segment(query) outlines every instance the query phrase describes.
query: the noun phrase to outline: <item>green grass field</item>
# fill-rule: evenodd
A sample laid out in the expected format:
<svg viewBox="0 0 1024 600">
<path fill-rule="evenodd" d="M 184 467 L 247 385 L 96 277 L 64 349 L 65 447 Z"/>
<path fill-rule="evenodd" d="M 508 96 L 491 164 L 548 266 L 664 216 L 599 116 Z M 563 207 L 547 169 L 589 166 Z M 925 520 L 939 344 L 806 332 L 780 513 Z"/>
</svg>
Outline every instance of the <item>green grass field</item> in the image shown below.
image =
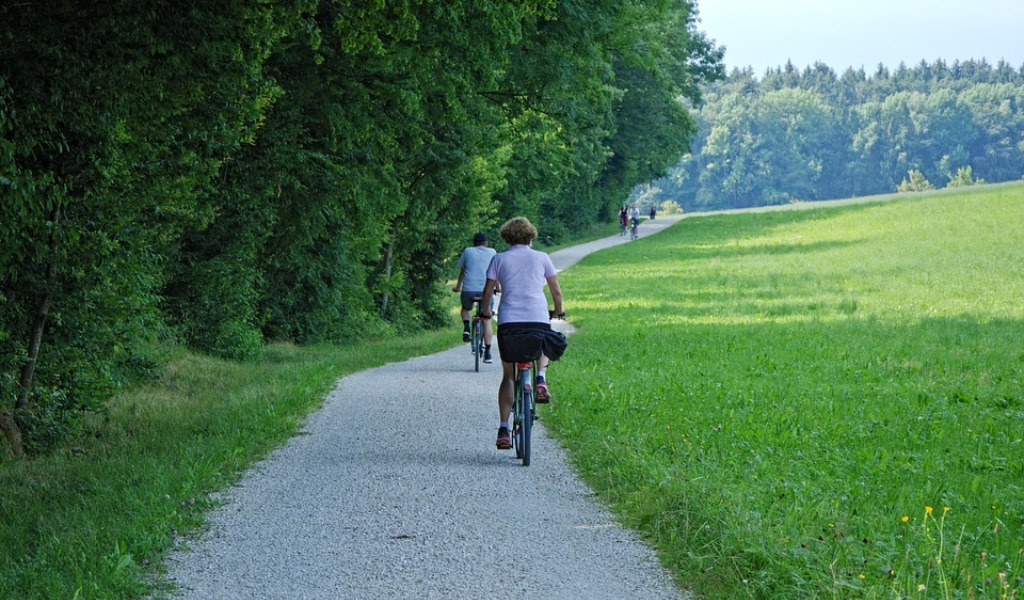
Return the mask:
<svg viewBox="0 0 1024 600">
<path fill-rule="evenodd" d="M 642 530 L 685 586 L 709 598 L 902 598 L 1005 597 L 1024 588 L 1024 186 L 1013 185 L 838 208 L 688 218 L 665 233 L 591 256 L 559 277 L 576 332 L 565 359 L 552 370 L 560 392 L 544 419 L 569 450 L 580 471 L 627 523 Z"/>
</svg>

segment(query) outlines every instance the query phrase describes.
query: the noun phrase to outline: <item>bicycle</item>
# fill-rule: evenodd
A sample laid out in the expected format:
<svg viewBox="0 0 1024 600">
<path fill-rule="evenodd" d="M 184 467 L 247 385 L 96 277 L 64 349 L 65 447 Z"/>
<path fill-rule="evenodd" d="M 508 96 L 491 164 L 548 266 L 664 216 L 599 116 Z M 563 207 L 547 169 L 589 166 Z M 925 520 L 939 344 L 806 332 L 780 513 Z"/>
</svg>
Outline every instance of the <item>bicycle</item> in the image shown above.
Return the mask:
<svg viewBox="0 0 1024 600">
<path fill-rule="evenodd" d="M 536 408 L 536 399 L 534 391 L 535 378 L 538 367 L 538 359 L 541 353 L 539 343 L 536 349 L 532 349 L 526 354 L 535 356 L 530 360 L 515 361 L 514 374 L 515 388 L 512 415 L 512 433 L 513 447 L 517 458 L 522 460 L 523 466 L 530 466 L 531 460 L 531 439 L 533 423 L 538 419 Z M 558 315 L 552 314 L 552 318 L 564 319 L 564 312 Z"/>
<path fill-rule="evenodd" d="M 638 239 L 638 220 L 634 218 L 631 222 L 630 233 L 630 240 L 634 240 Z"/>
<path fill-rule="evenodd" d="M 623 237 L 626 235 L 627 231 L 627 224 L 625 220 L 620 220 L 620 236 Z"/>
</svg>

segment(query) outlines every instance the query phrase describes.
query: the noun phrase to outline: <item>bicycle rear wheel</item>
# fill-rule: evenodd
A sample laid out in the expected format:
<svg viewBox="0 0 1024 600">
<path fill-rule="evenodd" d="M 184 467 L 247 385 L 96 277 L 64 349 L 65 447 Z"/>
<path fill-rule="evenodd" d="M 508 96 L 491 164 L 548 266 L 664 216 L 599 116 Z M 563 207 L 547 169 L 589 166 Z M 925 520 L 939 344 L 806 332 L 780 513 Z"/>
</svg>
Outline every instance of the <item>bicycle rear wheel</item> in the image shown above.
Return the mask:
<svg viewBox="0 0 1024 600">
<path fill-rule="evenodd" d="M 512 413 L 512 438 L 513 446 L 517 459 L 521 459 L 523 447 L 522 440 L 522 425 L 521 414 L 522 396 L 523 392 L 520 386 L 520 377 L 517 370 L 515 382 L 514 401 Z"/>
<path fill-rule="evenodd" d="M 532 424 L 534 419 L 533 410 L 532 374 L 529 369 L 521 369 L 517 368 L 515 395 L 513 410 L 513 442 L 516 452 L 516 457 L 522 460 L 524 466 L 529 466 L 531 459 L 531 444 Z"/>
<path fill-rule="evenodd" d="M 483 344 L 482 325 L 480 319 L 475 319 L 472 334 L 472 342 L 471 347 L 474 357 L 474 367 L 476 372 L 479 372 L 480 368 L 480 364 L 483 352 Z"/>
<path fill-rule="evenodd" d="M 526 391 L 524 395 L 521 412 L 522 416 L 521 436 L 522 452 L 521 458 L 524 466 L 530 466 L 531 460 L 531 439 L 533 416 L 532 410 L 533 406 L 532 399 L 532 391 Z"/>
</svg>

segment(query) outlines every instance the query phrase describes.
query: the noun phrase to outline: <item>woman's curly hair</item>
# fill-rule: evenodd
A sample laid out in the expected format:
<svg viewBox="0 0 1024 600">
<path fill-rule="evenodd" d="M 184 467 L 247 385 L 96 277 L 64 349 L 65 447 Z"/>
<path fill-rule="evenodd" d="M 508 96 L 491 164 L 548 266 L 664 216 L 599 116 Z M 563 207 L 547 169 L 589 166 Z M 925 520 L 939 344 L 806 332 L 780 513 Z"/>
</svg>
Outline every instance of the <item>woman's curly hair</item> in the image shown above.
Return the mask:
<svg viewBox="0 0 1024 600">
<path fill-rule="evenodd" d="M 514 217 L 503 224 L 499 231 L 501 238 L 510 245 L 528 245 L 535 239 L 538 234 L 536 227 L 525 217 Z"/>
</svg>

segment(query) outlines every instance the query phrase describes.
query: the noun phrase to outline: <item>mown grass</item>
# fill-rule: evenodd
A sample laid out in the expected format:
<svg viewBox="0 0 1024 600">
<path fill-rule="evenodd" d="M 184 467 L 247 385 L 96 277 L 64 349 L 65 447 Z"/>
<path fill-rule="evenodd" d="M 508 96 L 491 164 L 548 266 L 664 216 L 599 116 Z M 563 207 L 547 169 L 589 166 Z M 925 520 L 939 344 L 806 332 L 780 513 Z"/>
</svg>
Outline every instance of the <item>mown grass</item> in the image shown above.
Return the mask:
<svg viewBox="0 0 1024 600">
<path fill-rule="evenodd" d="M 0 463 L 0 599 L 106 598 L 137 597 L 149 592 L 149 576 L 178 537 L 200 525 L 212 493 L 237 480 L 243 470 L 296 433 L 308 412 L 321 404 L 339 376 L 413 356 L 441 351 L 459 340 L 449 331 L 364 343 L 352 347 L 320 346 L 303 348 L 275 344 L 258 363 L 234 363 L 174 350 L 160 381 L 127 392 L 110 406 L 109 413 L 87 424 L 83 435 L 73 446 L 53 457 Z"/>
<path fill-rule="evenodd" d="M 628 523 L 643 531 L 684 586 L 710 598 L 997 598 L 1024 591 L 1024 240 L 1024 187 L 1018 185 L 839 208 L 690 218 L 662 234 L 594 255 L 559 276 L 576 331 L 567 357 L 552 370 L 560 392 L 545 417 L 585 477 Z"/>
</svg>

